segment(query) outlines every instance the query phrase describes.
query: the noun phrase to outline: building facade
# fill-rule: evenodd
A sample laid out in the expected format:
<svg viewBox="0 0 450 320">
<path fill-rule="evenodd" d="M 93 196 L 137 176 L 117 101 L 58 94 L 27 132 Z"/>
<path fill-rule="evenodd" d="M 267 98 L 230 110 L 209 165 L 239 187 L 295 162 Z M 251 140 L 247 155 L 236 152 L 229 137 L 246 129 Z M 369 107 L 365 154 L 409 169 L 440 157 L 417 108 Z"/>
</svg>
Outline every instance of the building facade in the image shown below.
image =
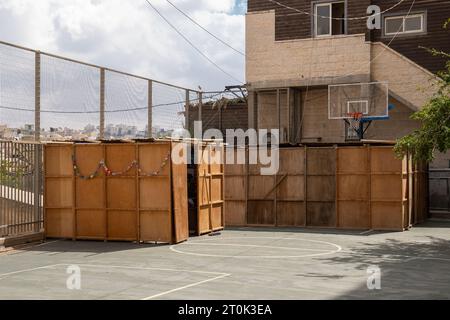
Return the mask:
<svg viewBox="0 0 450 320">
<path fill-rule="evenodd" d="M 364 138 L 374 140 L 394 140 L 409 133 L 420 125 L 409 118 L 412 113 L 421 109 L 434 92 L 433 86 L 436 71 L 444 69 L 445 61 L 441 58 L 432 56 L 425 48 L 433 48 L 450 53 L 450 29 L 444 29 L 443 25 L 450 16 L 450 2 L 446 0 L 387 0 L 318 0 L 249 0 L 246 21 L 246 76 L 249 94 L 249 127 L 260 129 L 280 129 L 282 143 L 342 143 L 355 139 L 347 121 L 329 120 L 329 85 L 342 85 L 379 82 L 388 83 L 389 120 L 373 121 Z M 369 6 L 377 5 L 381 10 L 379 15 L 380 28 L 369 30 L 367 17 Z"/>
</svg>

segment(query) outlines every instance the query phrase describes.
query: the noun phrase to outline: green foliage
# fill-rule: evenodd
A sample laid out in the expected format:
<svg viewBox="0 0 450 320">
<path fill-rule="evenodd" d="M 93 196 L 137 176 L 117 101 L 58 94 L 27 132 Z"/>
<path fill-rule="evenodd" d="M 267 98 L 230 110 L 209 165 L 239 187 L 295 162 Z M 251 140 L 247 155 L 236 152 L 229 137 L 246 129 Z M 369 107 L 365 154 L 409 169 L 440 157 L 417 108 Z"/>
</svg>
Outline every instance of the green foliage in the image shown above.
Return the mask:
<svg viewBox="0 0 450 320">
<path fill-rule="evenodd" d="M 18 186 L 20 182 L 20 178 L 24 172 L 23 169 L 18 169 L 18 171 L 16 172 L 12 172 L 12 164 L 8 161 L 5 160 L 0 162 L 0 184 L 5 186 L 14 187 L 18 187 Z"/>
<path fill-rule="evenodd" d="M 408 153 L 412 154 L 414 160 L 430 162 L 434 160 L 436 152 L 447 152 L 450 148 L 450 54 L 433 49 L 426 49 L 434 56 L 440 56 L 448 59 L 445 70 L 438 73 L 439 80 L 437 84 L 437 90 L 433 97 L 429 100 L 422 110 L 413 114 L 412 119 L 421 121 L 422 127 L 411 134 L 403 138 L 398 140 L 395 149 L 396 154 L 401 158 Z M 450 26 L 450 19 L 446 22 L 446 26 Z"/>
</svg>

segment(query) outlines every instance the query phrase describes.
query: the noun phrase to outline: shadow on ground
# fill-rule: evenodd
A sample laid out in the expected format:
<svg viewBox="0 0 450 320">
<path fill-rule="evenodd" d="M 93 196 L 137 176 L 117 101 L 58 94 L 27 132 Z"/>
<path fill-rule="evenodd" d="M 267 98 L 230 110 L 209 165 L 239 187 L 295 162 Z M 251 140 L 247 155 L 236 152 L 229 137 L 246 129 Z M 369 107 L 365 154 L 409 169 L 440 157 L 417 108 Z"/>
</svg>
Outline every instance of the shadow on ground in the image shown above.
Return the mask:
<svg viewBox="0 0 450 320">
<path fill-rule="evenodd" d="M 369 279 L 368 267 L 378 267 L 381 272 L 381 290 L 369 290 L 366 284 L 344 294 L 339 298 L 344 299 L 354 298 L 356 296 L 364 299 L 450 299 L 450 240 L 428 235 L 420 241 L 413 241 L 393 239 L 387 239 L 381 243 L 365 242 L 357 243 L 351 250 L 343 252 L 341 255 L 319 259 L 324 263 L 331 265 L 348 266 L 360 272 L 357 274 L 366 274 Z M 429 223 L 425 227 L 430 228 Z"/>
</svg>

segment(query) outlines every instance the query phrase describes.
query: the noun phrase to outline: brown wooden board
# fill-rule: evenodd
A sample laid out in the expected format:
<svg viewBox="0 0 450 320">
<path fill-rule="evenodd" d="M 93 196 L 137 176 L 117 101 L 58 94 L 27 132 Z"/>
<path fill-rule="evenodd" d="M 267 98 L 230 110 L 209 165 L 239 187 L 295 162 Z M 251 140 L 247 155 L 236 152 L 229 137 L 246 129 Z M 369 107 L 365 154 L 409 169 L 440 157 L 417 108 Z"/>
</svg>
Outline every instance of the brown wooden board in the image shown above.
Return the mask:
<svg viewBox="0 0 450 320">
<path fill-rule="evenodd" d="M 171 182 L 172 176 L 171 167 L 169 162 L 161 171 L 165 158 L 170 157 L 171 147 L 171 143 L 157 143 L 153 144 L 138 144 L 139 152 L 138 151 L 140 167 L 142 171 L 139 175 L 139 189 L 140 227 L 139 232 L 141 241 L 146 242 L 153 242 L 172 243 L 173 239 L 172 228 L 173 224 L 172 205 L 172 186 Z M 151 176 L 152 173 L 157 173 L 159 169 L 161 172 L 157 175 Z"/>
<path fill-rule="evenodd" d="M 404 230 L 413 222 L 423 220 L 427 215 L 427 200 L 426 169 L 419 169 L 409 164 L 406 158 L 402 160 L 395 157 L 392 146 L 368 146 L 311 147 L 280 148 L 280 170 L 276 176 L 262 176 L 260 173 L 261 165 L 228 165 L 226 170 L 227 182 L 225 192 L 227 196 L 227 224 L 233 226 L 323 227 L 349 229 Z"/>
<path fill-rule="evenodd" d="M 44 204 L 45 211 L 44 220 L 44 228 L 47 237 L 58 238 L 66 238 L 71 239 L 75 237 L 75 231 L 74 188 L 73 166 L 72 162 L 73 144 L 49 144 L 44 146 L 44 173 L 45 177 Z"/>
<path fill-rule="evenodd" d="M 45 226 L 47 237 L 97 240 L 159 242 L 170 243 L 184 241 L 188 237 L 187 215 L 187 172 L 186 165 L 171 165 L 171 154 L 172 146 L 170 141 L 159 141 L 152 143 L 115 143 L 93 144 L 50 144 L 45 146 Z M 76 172 L 71 159 L 75 159 Z M 218 190 L 223 191 L 222 183 Z M 214 224 L 218 223 L 216 218 Z M 103 162 L 106 168 L 102 167 Z"/>
<path fill-rule="evenodd" d="M 189 236 L 188 205 L 188 187 L 186 182 L 187 176 L 187 164 L 178 164 L 172 163 L 172 185 L 173 201 L 174 223 L 174 242 L 177 243 L 188 240 Z M 182 157 L 187 153 L 187 145 L 182 143 L 173 143 L 172 147 L 180 151 L 179 155 Z"/>
</svg>

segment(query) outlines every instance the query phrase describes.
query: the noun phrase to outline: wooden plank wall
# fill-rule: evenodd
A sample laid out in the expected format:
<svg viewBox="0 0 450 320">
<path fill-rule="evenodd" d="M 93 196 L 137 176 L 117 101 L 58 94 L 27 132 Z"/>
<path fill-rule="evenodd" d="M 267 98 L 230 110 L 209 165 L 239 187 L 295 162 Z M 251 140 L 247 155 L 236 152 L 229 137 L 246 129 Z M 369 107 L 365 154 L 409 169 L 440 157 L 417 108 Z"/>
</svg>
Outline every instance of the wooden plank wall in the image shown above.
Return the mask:
<svg viewBox="0 0 450 320">
<path fill-rule="evenodd" d="M 45 230 L 48 238 L 59 238 L 114 241 L 132 241 L 172 243 L 186 240 L 188 236 L 187 215 L 187 165 L 172 165 L 170 160 L 172 147 L 170 142 L 157 142 L 150 144 L 50 144 L 45 146 Z M 99 168 L 99 164 L 104 160 L 109 170 L 122 173 L 117 175 L 105 174 L 104 169 L 98 170 L 98 175 L 88 180 L 74 174 L 73 155 L 76 160 L 76 164 L 81 175 L 90 176 Z M 140 170 L 132 166 L 134 161 L 138 161 Z M 150 174 L 157 172 L 157 176 Z"/>
<path fill-rule="evenodd" d="M 214 144 L 203 144 L 195 144 L 198 149 L 201 161 L 198 167 L 197 174 L 198 184 L 198 227 L 197 234 L 201 235 L 221 230 L 225 227 L 225 192 L 224 157 L 225 153 L 223 145 L 219 147 Z"/>
<path fill-rule="evenodd" d="M 414 168 L 412 161 L 396 159 L 392 147 L 365 146 L 363 147 L 304 147 L 280 149 L 280 170 L 276 176 L 260 176 L 260 166 L 252 165 L 226 165 L 226 174 L 227 226 L 266 226 L 289 227 L 320 227 L 346 229 L 405 230 L 413 224 L 422 222 L 427 215 L 427 172 L 424 166 Z"/>
</svg>

